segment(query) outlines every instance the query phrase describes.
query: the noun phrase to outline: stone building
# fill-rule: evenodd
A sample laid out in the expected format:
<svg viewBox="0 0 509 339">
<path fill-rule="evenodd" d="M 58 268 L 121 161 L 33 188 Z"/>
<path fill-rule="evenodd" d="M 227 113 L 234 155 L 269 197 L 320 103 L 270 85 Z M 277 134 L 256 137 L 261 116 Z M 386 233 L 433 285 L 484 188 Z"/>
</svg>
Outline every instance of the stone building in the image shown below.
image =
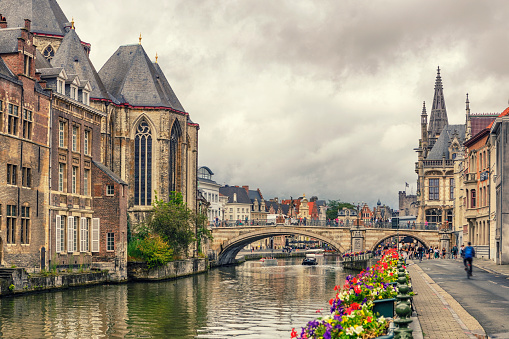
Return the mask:
<svg viewBox="0 0 509 339">
<path fill-rule="evenodd" d="M 225 185 L 224 187 L 220 187 L 219 191 L 223 195 L 228 197 L 228 200 L 225 206 L 225 210 L 224 214 L 226 223 L 235 224 L 244 224 L 251 219 L 251 201 L 249 197 L 248 193 L 245 188 L 237 186 L 233 186 Z"/>
<path fill-rule="evenodd" d="M 424 103 L 421 115 L 421 137 L 419 141 L 419 147 L 415 149 L 418 154 L 418 160 L 415 165 L 415 170 L 418 175 L 417 184 L 417 204 L 418 208 L 417 223 L 426 223 L 438 227 L 453 225 L 455 180 L 454 175 L 454 164 L 458 155 L 462 151 L 465 138 L 465 125 L 449 125 L 443 92 L 442 79 L 438 68 L 435 84 L 435 89 L 429 124 L 428 125 L 426 107 Z"/>
<path fill-rule="evenodd" d="M 0 176 L 0 264 L 33 267 L 45 266 L 48 243 L 46 235 L 47 231 L 48 215 L 47 211 L 48 199 L 49 162 L 50 158 L 48 133 L 50 105 L 50 94 L 44 90 L 44 82 L 39 81 L 35 63 L 36 50 L 29 20 L 24 20 L 20 28 L 8 28 L 5 18 L 0 14 L 0 157 L 1 161 Z"/>
<path fill-rule="evenodd" d="M 399 200 L 399 215 L 400 217 L 405 216 L 416 216 L 417 214 L 417 195 L 412 195 L 414 194 L 409 195 L 404 191 L 400 191 L 398 192 Z"/>
<path fill-rule="evenodd" d="M 209 224 L 216 224 L 218 227 L 222 221 L 224 217 L 224 204 L 220 196 L 219 189 L 221 185 L 211 179 L 214 174 L 211 169 L 205 166 L 201 166 L 198 171 L 198 178 L 199 190 L 203 196 L 205 200 L 209 203 L 207 210 L 207 215 Z"/>
</svg>

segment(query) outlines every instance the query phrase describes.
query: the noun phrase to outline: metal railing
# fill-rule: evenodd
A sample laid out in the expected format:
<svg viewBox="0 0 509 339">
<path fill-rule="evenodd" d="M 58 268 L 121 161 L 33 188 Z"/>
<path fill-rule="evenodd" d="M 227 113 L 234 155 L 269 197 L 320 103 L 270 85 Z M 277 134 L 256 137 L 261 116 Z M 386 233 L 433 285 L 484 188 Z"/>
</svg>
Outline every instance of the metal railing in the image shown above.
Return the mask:
<svg viewBox="0 0 509 339">
<path fill-rule="evenodd" d="M 297 227 L 338 227 L 349 228 L 356 227 L 356 223 L 348 223 L 338 222 L 334 220 L 319 220 L 315 219 L 305 220 L 292 220 L 291 223 L 288 219 L 283 223 L 276 223 L 272 221 L 252 219 L 252 220 L 225 221 L 211 222 L 208 226 L 212 228 L 221 227 L 241 227 L 264 226 L 274 226 Z M 452 231 L 454 227 L 450 224 L 436 223 L 404 223 L 394 224 L 391 222 L 365 222 L 361 221 L 361 228 L 376 228 L 400 230 L 430 230 L 435 231 L 439 230 L 444 231 Z"/>
</svg>

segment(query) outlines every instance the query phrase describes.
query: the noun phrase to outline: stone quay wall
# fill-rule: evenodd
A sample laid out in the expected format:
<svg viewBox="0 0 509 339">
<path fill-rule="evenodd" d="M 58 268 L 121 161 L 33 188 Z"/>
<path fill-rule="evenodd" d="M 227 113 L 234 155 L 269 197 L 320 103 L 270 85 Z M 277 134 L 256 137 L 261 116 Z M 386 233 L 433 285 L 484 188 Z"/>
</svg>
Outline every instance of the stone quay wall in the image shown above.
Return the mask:
<svg viewBox="0 0 509 339">
<path fill-rule="evenodd" d="M 179 278 L 201 273 L 208 271 L 208 259 L 191 259 L 174 261 L 169 263 L 164 266 L 157 268 L 149 269 L 146 263 L 142 262 L 128 262 L 128 274 L 129 280 L 138 281 L 153 281 Z"/>
</svg>

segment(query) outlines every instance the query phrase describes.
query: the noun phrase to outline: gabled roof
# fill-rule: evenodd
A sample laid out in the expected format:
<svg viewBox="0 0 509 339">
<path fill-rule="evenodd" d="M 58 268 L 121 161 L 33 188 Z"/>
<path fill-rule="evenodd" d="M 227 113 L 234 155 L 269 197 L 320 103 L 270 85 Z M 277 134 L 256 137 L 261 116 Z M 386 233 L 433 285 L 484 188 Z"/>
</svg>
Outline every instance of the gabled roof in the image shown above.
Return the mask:
<svg viewBox="0 0 509 339">
<path fill-rule="evenodd" d="M 248 194 L 251 201 L 258 200 L 258 201 L 260 204 L 263 199 L 258 190 L 249 190 L 249 194 Z"/>
<path fill-rule="evenodd" d="M 83 47 L 79 38 L 74 29 L 70 29 L 63 39 L 61 44 L 50 63 L 55 67 L 61 67 L 65 69 L 68 74 L 75 74 L 79 76 L 80 80 L 89 80 L 92 90 L 90 94 L 90 98 L 105 99 L 111 99 L 105 87 Z"/>
<path fill-rule="evenodd" d="M 120 46 L 100 70 L 99 74 L 107 90 L 121 103 L 127 103 L 133 106 L 165 107 L 185 112 L 158 65 L 152 63 L 141 45 L 132 45 Z"/>
<path fill-rule="evenodd" d="M 113 172 L 103 164 L 99 162 L 92 160 L 93 163 L 102 171 L 106 174 L 114 181 L 118 183 L 123 185 L 127 185 L 127 183 L 121 179 L 118 175 Z"/>
<path fill-rule="evenodd" d="M 21 37 L 21 28 L 8 28 L 6 29 L 0 29 L 0 54 L 14 53 L 18 53 L 18 38 Z"/>
<path fill-rule="evenodd" d="M 235 202 L 240 203 L 247 204 L 251 204 L 251 201 L 245 189 L 241 187 L 231 186 L 225 186 L 219 188 L 219 192 L 224 195 L 229 197 L 228 198 L 228 203 L 234 203 L 234 195 L 236 192 L 237 201 Z"/>
<path fill-rule="evenodd" d="M 52 67 L 49 61 L 47 61 L 47 60 L 37 48 L 36 50 L 35 65 L 36 69 L 49 68 L 51 68 Z"/>
<path fill-rule="evenodd" d="M 24 27 L 24 19 L 31 19 L 31 32 L 63 36 L 66 32 L 66 27 L 70 27 L 69 22 L 58 4 L 55 0 L 0 0 L 0 13 L 6 17 L 8 27 Z"/>
<path fill-rule="evenodd" d="M 461 146 L 464 142 L 465 136 L 465 127 L 464 123 L 459 125 L 448 125 L 444 127 L 440 135 L 427 157 L 426 160 L 442 160 L 444 156 L 446 159 L 450 159 L 449 150 L 448 152 L 449 144 L 456 135 Z"/>
</svg>

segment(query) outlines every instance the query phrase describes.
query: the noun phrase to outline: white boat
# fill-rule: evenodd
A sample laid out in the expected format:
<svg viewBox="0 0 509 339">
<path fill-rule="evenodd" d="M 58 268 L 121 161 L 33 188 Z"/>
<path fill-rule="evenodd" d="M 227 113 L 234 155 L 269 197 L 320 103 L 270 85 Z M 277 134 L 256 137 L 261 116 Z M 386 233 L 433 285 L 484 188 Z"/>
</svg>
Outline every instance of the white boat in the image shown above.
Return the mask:
<svg viewBox="0 0 509 339">
<path fill-rule="evenodd" d="M 306 257 L 308 258 L 323 257 L 325 252 L 323 249 L 311 249 L 304 252 L 306 253 Z"/>
</svg>

